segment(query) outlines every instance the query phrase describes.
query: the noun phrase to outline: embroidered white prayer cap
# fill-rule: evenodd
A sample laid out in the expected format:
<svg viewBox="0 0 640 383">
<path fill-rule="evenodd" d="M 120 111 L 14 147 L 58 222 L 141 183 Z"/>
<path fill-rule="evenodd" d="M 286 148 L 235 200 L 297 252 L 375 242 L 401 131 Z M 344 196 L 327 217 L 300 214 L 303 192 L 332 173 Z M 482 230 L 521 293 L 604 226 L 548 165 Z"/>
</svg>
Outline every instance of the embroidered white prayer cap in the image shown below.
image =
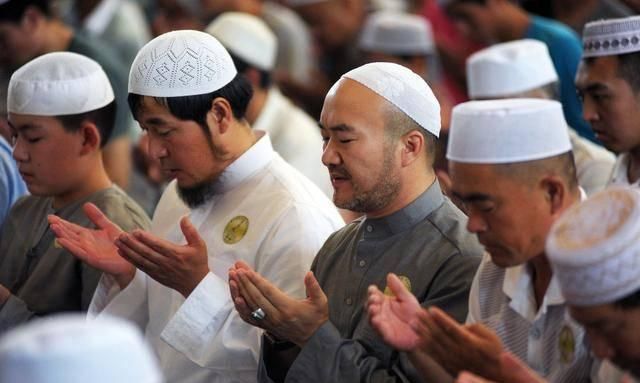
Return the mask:
<svg viewBox="0 0 640 383">
<path fill-rule="evenodd" d="M 640 16 L 630 16 L 630 17 L 601 20 L 587 23 L 584 28 L 583 33 L 583 58 L 618 55 L 640 51 Z"/>
<path fill-rule="evenodd" d="M 557 81 L 558 77 L 546 45 L 540 41 L 529 39 L 523 39 L 494 45 L 472 54 L 467 60 L 466 67 L 468 91 L 471 98 L 500 98 L 512 96 L 544 86 Z"/>
<path fill-rule="evenodd" d="M 548 100 L 520 98 L 482 101 L 472 101 L 460 104 L 453 108 L 446 158 L 452 161 L 463 163 L 494 164 L 511 163 L 538 160 L 562 154 L 572 150 L 567 127 L 560 102 Z"/>
<path fill-rule="evenodd" d="M 129 76 L 129 92 L 140 95 L 155 97 L 174 97 L 198 95 L 210 93 L 220 89 L 233 80 L 237 73 L 235 66 L 229 54 L 219 41 L 208 33 L 192 30 L 180 30 L 166 33 L 156 37 L 140 49 L 132 65 Z"/>
<path fill-rule="evenodd" d="M 229 52 L 253 66 L 266 71 L 270 71 L 274 68 L 277 50 L 277 40 L 275 35 L 269 28 L 264 21 L 257 17 L 246 13 L 234 12 L 228 12 L 222 14 L 214 19 L 206 29 L 206 32 L 215 37 Z"/>
<path fill-rule="evenodd" d="M 579 306 L 589 306 L 612 303 L 633 293 L 640 289 L 640 216 L 640 190 L 627 186 L 618 186 L 606 189 L 567 211 L 554 224 L 547 239 L 546 252 L 565 298 L 568 304 Z"/>
<path fill-rule="evenodd" d="M 31 322 L 8 333 L 0 341 L 0 383 L 128 383 L 158 383 L 163 381 L 152 352 L 144 342 L 143 337 L 133 325 L 121 319 L 111 317 L 87 321 L 85 314 L 63 314 Z"/>
<path fill-rule="evenodd" d="M 405 67 L 397 64 L 384 62 L 367 63 L 348 72 L 340 77 L 355 81 L 368 88 L 385 99 L 399 109 L 425 130 L 439 138 L 441 124 L 439 103 L 428 84 L 417 74 Z M 333 93 L 338 86 L 339 80 L 333 86 L 329 93 Z"/>
<path fill-rule="evenodd" d="M 9 82 L 7 98 L 7 111 L 11 113 L 44 116 L 57 116 L 78 114 L 102 108 L 114 100 L 114 94 L 108 78 L 101 66 L 93 60 L 85 56 L 69 52 L 55 52 L 40 56 L 28 62 L 13 73 Z"/>
<path fill-rule="evenodd" d="M 430 23 L 423 17 L 416 15 L 406 13 L 391 11 L 378 11 L 368 16 L 359 39 L 358 46 L 361 50 L 372 52 L 380 52 L 393 55 L 426 55 L 434 52 L 435 49 L 432 29 Z"/>
</svg>

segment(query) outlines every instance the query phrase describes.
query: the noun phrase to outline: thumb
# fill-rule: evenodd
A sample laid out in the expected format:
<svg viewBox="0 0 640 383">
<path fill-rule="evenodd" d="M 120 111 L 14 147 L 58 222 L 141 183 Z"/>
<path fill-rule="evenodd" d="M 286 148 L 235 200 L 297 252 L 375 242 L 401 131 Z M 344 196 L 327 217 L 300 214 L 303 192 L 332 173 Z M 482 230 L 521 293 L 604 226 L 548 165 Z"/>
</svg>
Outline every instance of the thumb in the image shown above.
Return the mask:
<svg viewBox="0 0 640 383">
<path fill-rule="evenodd" d="M 305 276 L 304 280 L 306 291 L 307 297 L 313 302 L 317 302 L 322 300 L 326 300 L 326 297 L 323 291 L 314 275 L 312 271 L 309 271 Z"/>
<path fill-rule="evenodd" d="M 500 357 L 503 371 L 507 371 L 511 382 L 516 383 L 543 383 L 546 381 L 540 377 L 523 362 L 514 355 L 508 352 L 503 352 Z"/>
<path fill-rule="evenodd" d="M 203 242 L 203 241 L 194 225 L 193 225 L 188 217 L 184 216 L 180 221 L 181 230 L 188 244 L 189 245 L 197 247 L 201 247 Z"/>
<path fill-rule="evenodd" d="M 387 285 L 390 289 L 393 294 L 400 300 L 409 300 L 413 298 L 413 295 L 408 291 L 406 287 L 398 277 L 394 273 L 389 273 L 387 277 Z"/>
<path fill-rule="evenodd" d="M 88 218 L 99 228 L 111 232 L 118 233 L 122 231 L 120 228 L 107 218 L 104 214 L 95 204 L 91 203 L 86 203 L 83 205 L 83 209 Z"/>
</svg>

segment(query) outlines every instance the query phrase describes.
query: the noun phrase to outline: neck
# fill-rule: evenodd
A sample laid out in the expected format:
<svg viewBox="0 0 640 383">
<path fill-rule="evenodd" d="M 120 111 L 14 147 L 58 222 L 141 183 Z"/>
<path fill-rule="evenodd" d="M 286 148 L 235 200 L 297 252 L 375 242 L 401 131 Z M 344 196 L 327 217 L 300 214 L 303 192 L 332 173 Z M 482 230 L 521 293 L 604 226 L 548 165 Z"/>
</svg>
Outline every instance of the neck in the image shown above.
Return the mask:
<svg viewBox="0 0 640 383">
<path fill-rule="evenodd" d="M 392 202 L 380 210 L 372 212 L 366 212 L 366 218 L 379 218 L 388 216 L 396 212 L 401 210 L 417 199 L 421 195 L 433 184 L 436 179 L 435 174 L 432 169 L 431 171 L 410 172 L 411 181 L 401 181 L 402 188 Z M 421 174 L 421 176 L 412 176 L 415 174 Z"/>
<path fill-rule="evenodd" d="M 537 309 L 539 309 L 543 301 L 552 277 L 552 270 L 546 254 L 543 253 L 528 261 L 532 271 L 532 276 Z"/>
<path fill-rule="evenodd" d="M 97 152 L 97 158 L 93 159 L 96 165 L 90 168 L 83 176 L 78 178 L 81 182 L 77 185 L 75 185 L 70 190 L 64 193 L 54 196 L 53 201 L 53 208 L 58 209 L 83 199 L 97 192 L 110 187 L 112 183 L 107 174 L 102 163 L 101 154 Z"/>
<path fill-rule="evenodd" d="M 525 36 L 527 30 L 531 22 L 530 17 L 527 13 L 516 5 L 506 2 L 505 2 L 503 11 L 499 14 L 502 21 L 503 28 L 499 29 L 497 38 L 500 42 L 504 42 L 521 39 Z"/>
<path fill-rule="evenodd" d="M 44 37 L 41 54 L 62 51 L 66 51 L 71 43 L 73 36 L 73 31 L 71 28 L 56 19 L 48 21 L 45 30 Z"/>
<path fill-rule="evenodd" d="M 627 176 L 629 183 L 633 183 L 640 179 L 640 146 L 629 151 L 629 162 L 627 172 Z"/>
<path fill-rule="evenodd" d="M 266 89 L 255 87 L 254 89 L 254 93 L 249 104 L 247 108 L 246 117 L 247 120 L 252 126 L 258 118 L 262 112 L 266 103 L 268 95 L 268 89 Z"/>
</svg>

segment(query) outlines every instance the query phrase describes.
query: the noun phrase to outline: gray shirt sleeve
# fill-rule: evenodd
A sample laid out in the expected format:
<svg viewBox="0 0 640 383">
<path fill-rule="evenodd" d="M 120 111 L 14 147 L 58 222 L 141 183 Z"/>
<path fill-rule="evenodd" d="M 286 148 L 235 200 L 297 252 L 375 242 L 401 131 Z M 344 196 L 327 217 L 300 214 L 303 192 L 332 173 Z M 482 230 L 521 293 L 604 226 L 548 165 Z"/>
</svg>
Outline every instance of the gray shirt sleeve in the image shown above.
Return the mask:
<svg viewBox="0 0 640 383">
<path fill-rule="evenodd" d="M 20 299 L 16 296 L 12 294 L 2 307 L 0 307 L 0 334 L 14 327 L 18 324 L 26 322 L 36 316 L 35 312 L 30 311 L 25 302 Z"/>
</svg>

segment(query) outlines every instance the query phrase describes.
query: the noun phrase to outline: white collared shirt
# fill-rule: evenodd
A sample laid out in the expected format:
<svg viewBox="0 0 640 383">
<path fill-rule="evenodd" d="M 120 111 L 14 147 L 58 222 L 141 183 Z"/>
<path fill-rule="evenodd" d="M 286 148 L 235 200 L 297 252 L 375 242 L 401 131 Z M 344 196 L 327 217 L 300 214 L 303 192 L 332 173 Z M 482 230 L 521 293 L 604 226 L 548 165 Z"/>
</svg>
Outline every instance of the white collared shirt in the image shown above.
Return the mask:
<svg viewBox="0 0 640 383">
<path fill-rule="evenodd" d="M 243 322 L 233 307 L 228 288 L 228 270 L 237 260 L 242 260 L 287 293 L 298 298 L 305 297 L 303 279 L 316 253 L 330 234 L 342 226 L 343 222 L 333 204 L 309 181 L 284 162 L 273 150 L 268 135 L 264 136 L 222 173 L 217 186 L 219 194 L 202 206 L 191 210 L 181 201 L 177 193 L 175 182 L 171 183 L 161 198 L 152 223 L 152 233 L 176 243 L 185 243 L 179 224 L 179 219 L 187 213 L 207 244 L 210 271 L 186 300 L 181 294 L 158 283 L 138 270 L 132 282 L 122 291 L 106 277 L 102 279 L 89 310 L 89 316 L 109 314 L 130 319 L 139 325 L 157 354 L 167 382 L 193 383 L 228 382 L 255 382 L 258 363 L 261 331 Z M 229 241 L 230 225 L 234 219 L 244 221 L 248 228 L 245 234 L 236 235 L 237 242 Z"/>
<path fill-rule="evenodd" d="M 629 163 L 631 159 L 630 154 L 625 152 L 619 155 L 616 160 L 611 178 L 608 185 L 625 185 L 637 187 L 640 186 L 640 179 L 632 183 L 629 183 L 628 174 Z"/>
<path fill-rule="evenodd" d="M 280 154 L 282 158 L 307 177 L 319 187 L 330 199 L 333 195 L 333 188 L 330 181 L 329 172 L 322 162 L 323 149 L 322 144 L 322 139 L 319 129 L 318 123 L 279 92 L 278 88 L 272 87 L 269 91 L 265 104 L 257 119 L 252 125 L 255 130 L 267 131 L 273 143 L 274 150 Z"/>
<path fill-rule="evenodd" d="M 467 323 L 482 322 L 497 333 L 506 349 L 515 354 L 539 374 L 549 381 L 580 382 L 589 378 L 592 362 L 589 350 L 585 345 L 585 333 L 581 326 L 571 318 L 555 277 L 552 278 L 539 309 L 537 308 L 531 273 L 527 264 L 504 269 L 494 264 L 486 253 L 471 286 Z"/>
</svg>

